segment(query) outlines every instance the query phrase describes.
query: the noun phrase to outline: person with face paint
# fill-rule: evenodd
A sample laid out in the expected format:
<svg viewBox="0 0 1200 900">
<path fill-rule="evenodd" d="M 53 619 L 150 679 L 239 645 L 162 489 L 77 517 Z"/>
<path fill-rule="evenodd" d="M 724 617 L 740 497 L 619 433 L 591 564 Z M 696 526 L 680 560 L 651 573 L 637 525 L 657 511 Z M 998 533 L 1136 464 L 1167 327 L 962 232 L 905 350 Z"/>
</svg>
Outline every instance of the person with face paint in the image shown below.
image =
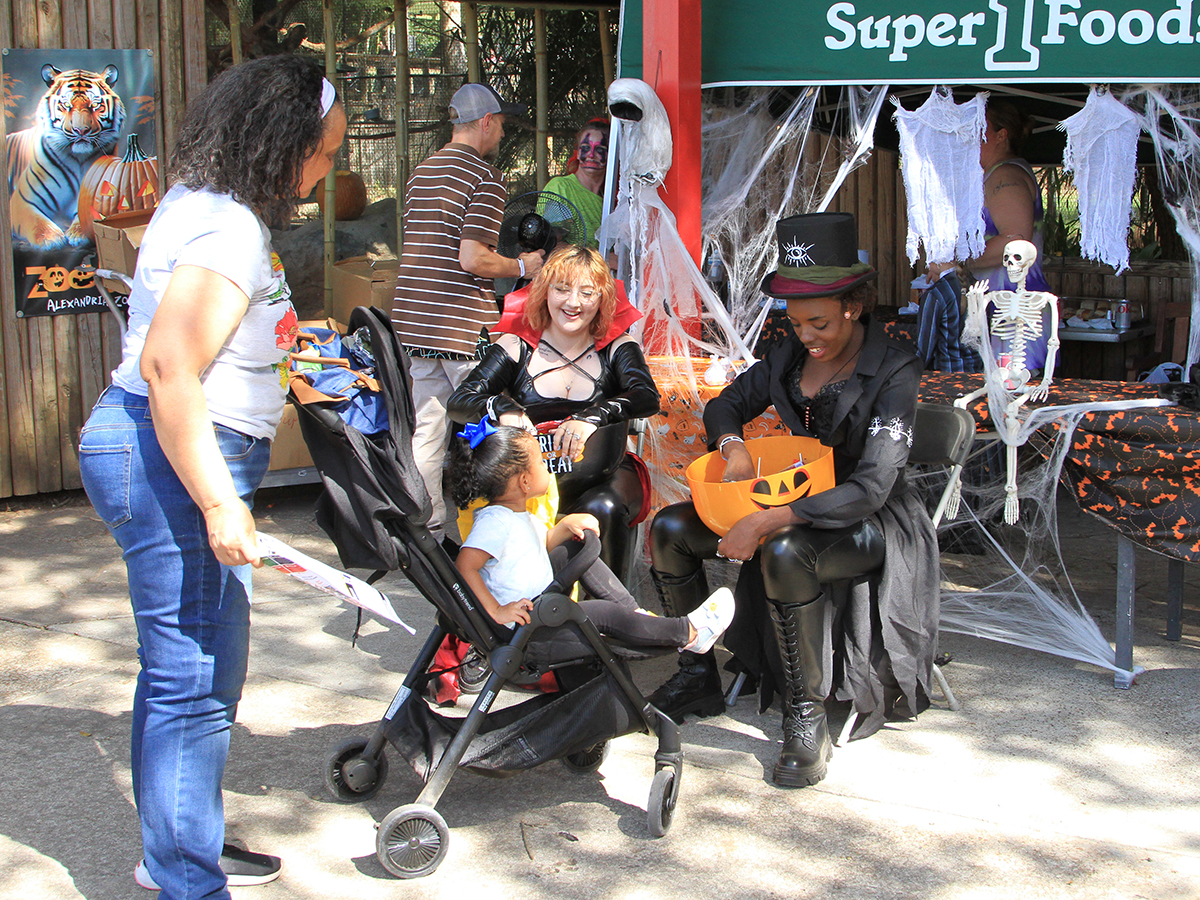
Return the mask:
<svg viewBox="0 0 1200 900">
<path fill-rule="evenodd" d="M 606 175 L 610 125 L 606 118 L 600 117 L 588 121 L 577 134 L 575 150 L 567 165 L 567 174 L 549 179 L 544 190 L 563 197 L 582 213 L 587 230 L 586 245 L 594 249 L 598 247 L 597 237 L 603 214 L 603 197 Z"/>
<path fill-rule="evenodd" d="M 123 551 L 137 636 L 140 667 L 133 700 L 131 747 L 132 792 L 141 824 L 144 860 L 135 867 L 134 880 L 167 900 L 228 899 L 227 885 L 263 884 L 279 875 L 280 859 L 226 844 L 221 785 L 233 723 L 247 673 L 252 567 L 261 565 L 250 506 L 269 464 L 271 444 L 283 411 L 298 317 L 268 227 L 288 224 L 294 205 L 331 171 L 348 122 L 333 86 L 314 64 L 297 56 L 279 55 L 248 61 L 221 74 L 189 105 L 170 164 L 171 185 L 145 231 L 134 276 L 122 359 L 80 434 L 80 469 L 87 495 Z"/>
<path fill-rule="evenodd" d="M 660 510 L 651 527 L 652 579 L 667 615 L 683 615 L 709 594 L 702 561 L 715 557 L 744 561 L 738 583 L 737 613 L 724 644 L 759 681 L 764 709 L 776 685 L 782 690 L 784 744 L 772 778 L 781 787 L 802 787 L 822 780 L 832 751 L 823 702 L 831 695 L 852 702 L 862 721 L 854 736 L 868 736 L 890 715 L 907 718 L 927 705 L 939 614 L 939 573 L 936 535 L 922 501 L 908 489 L 905 475 L 922 367 L 915 353 L 888 337 L 870 314 L 875 302 L 874 269 L 857 259 L 857 230 L 852 213 L 818 213 L 778 221 L 779 267 L 763 280 L 762 292 L 786 300 L 793 333 L 707 403 L 703 418 L 710 448 L 726 459 L 725 482 L 753 479 L 757 472 L 742 437 L 743 426 L 771 407 L 794 434 L 818 439 L 833 450 L 836 486 L 745 515 L 721 538 L 704 524 L 690 501 Z M 723 697 L 714 655 L 681 654 L 679 672 L 647 699 L 670 716 L 712 715 L 723 710 Z"/>
</svg>

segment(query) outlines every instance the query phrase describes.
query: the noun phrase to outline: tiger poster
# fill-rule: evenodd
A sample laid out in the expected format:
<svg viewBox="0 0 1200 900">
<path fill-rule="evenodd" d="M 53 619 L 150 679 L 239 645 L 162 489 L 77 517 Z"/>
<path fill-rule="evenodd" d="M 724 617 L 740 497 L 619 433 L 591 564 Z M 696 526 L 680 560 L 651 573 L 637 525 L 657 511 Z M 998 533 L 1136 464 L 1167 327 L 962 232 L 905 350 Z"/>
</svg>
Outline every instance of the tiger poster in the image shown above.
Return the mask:
<svg viewBox="0 0 1200 900">
<path fill-rule="evenodd" d="M 0 54 L 3 94 L 10 219 L 17 317 L 103 312 L 108 308 L 87 266 L 96 266 L 93 222 L 119 212 L 155 208 L 159 195 L 154 68 L 150 50 L 8 49 Z"/>
</svg>

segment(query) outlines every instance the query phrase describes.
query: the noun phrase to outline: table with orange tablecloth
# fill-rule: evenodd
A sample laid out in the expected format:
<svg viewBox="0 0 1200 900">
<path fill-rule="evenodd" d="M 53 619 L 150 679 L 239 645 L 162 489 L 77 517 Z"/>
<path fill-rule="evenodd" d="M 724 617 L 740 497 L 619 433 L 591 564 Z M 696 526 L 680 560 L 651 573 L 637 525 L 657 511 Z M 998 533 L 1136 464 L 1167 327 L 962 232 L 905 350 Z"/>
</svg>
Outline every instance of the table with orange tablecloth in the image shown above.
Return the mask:
<svg viewBox="0 0 1200 900">
<path fill-rule="evenodd" d="M 1144 547 L 1188 562 L 1200 562 L 1200 411 L 1177 406 L 1152 407 L 1088 413 L 1080 420 L 1064 465 L 1063 478 L 1081 508 Z M 1157 386 L 1128 382 L 1055 379 L 1048 399 L 1038 406 L 1121 400 L 1150 400 L 1158 398 Z M 924 402 L 952 403 L 957 397 L 983 386 L 983 374 L 929 372 L 923 378 L 920 396 Z M 981 399 L 972 409 L 981 430 L 993 429 L 986 401 Z"/>
<path fill-rule="evenodd" d="M 1075 430 L 1063 464 L 1062 479 L 1081 508 L 1118 532 L 1117 584 L 1116 665 L 1131 673 L 1136 568 L 1133 543 L 1168 557 L 1167 640 L 1181 639 L 1183 562 L 1200 562 L 1200 411 L 1175 405 L 1085 413 Z M 1159 396 L 1157 386 L 1128 382 L 1061 379 L 1053 381 L 1046 405 L 1122 400 L 1153 400 Z M 960 396 L 983 386 L 983 374 L 925 373 L 921 388 L 922 401 L 950 403 Z M 971 408 L 981 430 L 991 430 L 990 415 L 984 399 Z M 1118 673 L 1117 687 L 1128 687 L 1132 680 Z"/>
</svg>

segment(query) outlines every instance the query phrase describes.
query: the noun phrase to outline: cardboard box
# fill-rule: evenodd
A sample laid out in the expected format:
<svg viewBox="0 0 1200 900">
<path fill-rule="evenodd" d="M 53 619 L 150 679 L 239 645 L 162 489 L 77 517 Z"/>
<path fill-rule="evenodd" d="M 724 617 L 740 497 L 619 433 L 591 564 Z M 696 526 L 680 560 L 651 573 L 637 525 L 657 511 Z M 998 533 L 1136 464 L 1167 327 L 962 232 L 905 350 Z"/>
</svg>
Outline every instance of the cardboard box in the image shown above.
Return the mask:
<svg viewBox="0 0 1200 900">
<path fill-rule="evenodd" d="M 335 263 L 332 274 L 333 302 L 332 316 L 338 323 L 348 323 L 351 311 L 358 306 L 374 306 L 384 310 L 390 309 L 394 294 L 399 261 L 395 259 L 372 260 L 364 256 L 351 258 Z"/>
<path fill-rule="evenodd" d="M 95 242 L 100 266 L 132 277 L 136 267 L 138 251 L 147 226 L 155 211 L 151 209 L 119 213 L 94 222 Z M 126 294 L 129 290 L 124 284 L 110 280 L 105 280 L 105 285 L 109 290 Z"/>
<path fill-rule="evenodd" d="M 312 458 L 301 434 L 297 411 L 289 402 L 285 407 L 271 449 L 269 471 L 286 470 L 313 466 Z"/>
</svg>

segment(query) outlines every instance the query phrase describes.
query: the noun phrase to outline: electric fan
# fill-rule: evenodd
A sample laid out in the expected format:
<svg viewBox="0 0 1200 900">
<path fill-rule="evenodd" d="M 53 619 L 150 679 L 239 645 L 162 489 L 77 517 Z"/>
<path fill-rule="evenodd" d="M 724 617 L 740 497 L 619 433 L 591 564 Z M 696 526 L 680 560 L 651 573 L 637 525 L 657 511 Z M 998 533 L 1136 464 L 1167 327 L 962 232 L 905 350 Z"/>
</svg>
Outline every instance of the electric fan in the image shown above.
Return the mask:
<svg viewBox="0 0 1200 900">
<path fill-rule="evenodd" d="M 497 253 L 513 260 L 522 253 L 544 250 L 547 257 L 560 242 L 584 246 L 587 237 L 585 224 L 582 215 L 569 201 L 554 192 L 534 191 L 519 195 L 507 203 L 499 232 Z M 522 280 L 513 278 L 499 278 L 494 280 L 495 293 L 499 298 L 523 285 Z"/>
</svg>

